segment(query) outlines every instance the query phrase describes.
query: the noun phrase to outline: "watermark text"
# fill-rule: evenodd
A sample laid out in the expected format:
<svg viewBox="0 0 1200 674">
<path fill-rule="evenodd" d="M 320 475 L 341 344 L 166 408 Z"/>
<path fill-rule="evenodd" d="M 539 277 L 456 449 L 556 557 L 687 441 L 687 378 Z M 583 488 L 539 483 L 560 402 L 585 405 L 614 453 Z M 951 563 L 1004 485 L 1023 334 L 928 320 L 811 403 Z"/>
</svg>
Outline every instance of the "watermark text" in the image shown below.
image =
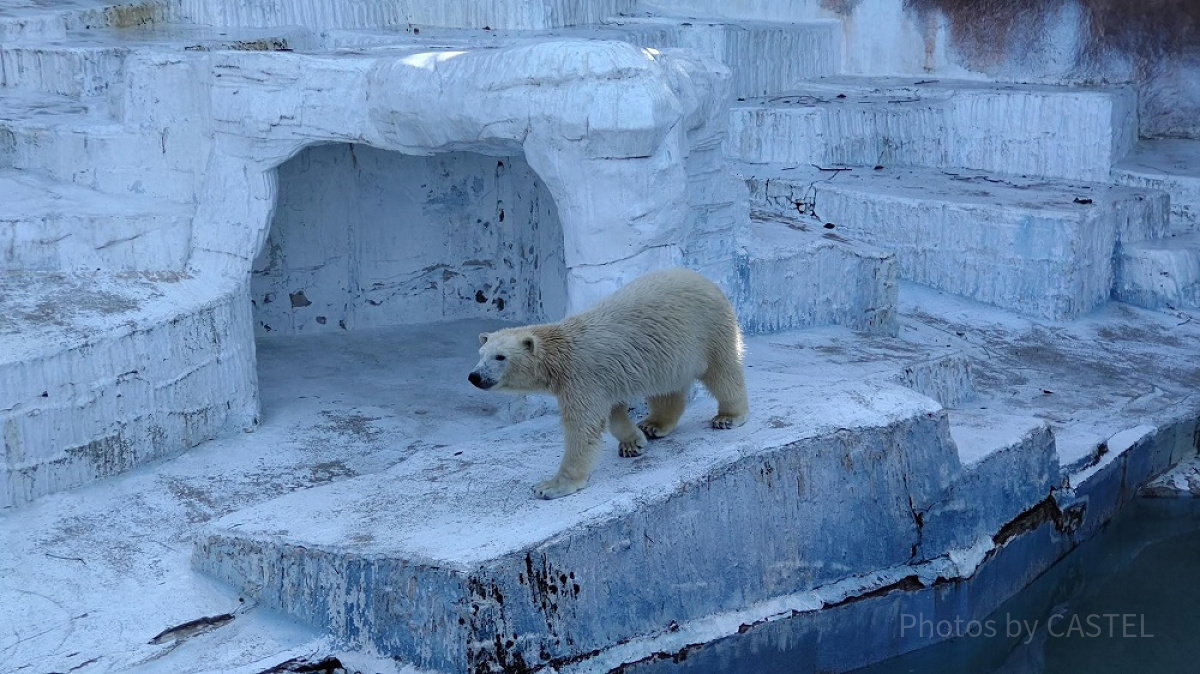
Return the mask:
<svg viewBox="0 0 1200 674">
<path fill-rule="evenodd" d="M 1144 614 L 1119 613 L 1055 614 L 1043 622 L 1037 619 L 1030 620 L 1005 614 L 1004 618 L 991 618 L 983 620 L 939 619 L 928 618 L 922 614 L 906 614 L 901 615 L 900 636 L 934 639 L 993 637 L 1021 638 L 1028 645 L 1037 635 L 1039 627 L 1043 627 L 1047 635 L 1052 638 L 1153 638 L 1154 634 L 1148 633 Z"/>
</svg>

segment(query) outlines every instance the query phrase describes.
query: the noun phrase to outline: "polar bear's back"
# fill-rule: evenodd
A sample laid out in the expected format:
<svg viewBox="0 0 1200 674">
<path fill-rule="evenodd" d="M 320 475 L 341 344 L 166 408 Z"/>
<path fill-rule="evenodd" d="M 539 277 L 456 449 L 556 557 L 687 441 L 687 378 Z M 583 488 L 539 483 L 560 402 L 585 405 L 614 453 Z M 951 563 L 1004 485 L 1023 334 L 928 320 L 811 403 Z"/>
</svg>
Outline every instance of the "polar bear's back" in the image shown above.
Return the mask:
<svg viewBox="0 0 1200 674">
<path fill-rule="evenodd" d="M 682 390 L 707 370 L 711 362 L 741 360 L 741 338 L 734 312 L 727 298 L 715 284 L 694 271 L 677 268 L 653 272 L 637 278 L 590 309 L 562 322 L 580 353 L 588 354 L 588 369 L 611 382 L 611 387 L 629 395 L 651 395 Z"/>
<path fill-rule="evenodd" d="M 698 273 L 686 268 L 672 268 L 648 273 L 624 286 L 584 313 L 595 314 L 607 321 L 644 321 L 677 323 L 679 328 L 692 327 L 705 329 L 713 325 L 716 318 L 736 320 L 729 302 L 718 286 Z"/>
</svg>

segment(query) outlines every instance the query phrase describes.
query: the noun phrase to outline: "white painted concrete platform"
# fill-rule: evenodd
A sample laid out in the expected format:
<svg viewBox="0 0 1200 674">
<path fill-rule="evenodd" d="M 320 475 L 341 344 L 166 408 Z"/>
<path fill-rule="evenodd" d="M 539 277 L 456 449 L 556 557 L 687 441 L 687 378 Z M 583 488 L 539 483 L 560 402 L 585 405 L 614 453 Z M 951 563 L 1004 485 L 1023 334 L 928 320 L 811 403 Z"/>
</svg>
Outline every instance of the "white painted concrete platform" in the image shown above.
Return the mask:
<svg viewBox="0 0 1200 674">
<path fill-rule="evenodd" d="M 20 89 L 0 88 L 0 166 L 31 172 L 59 181 L 111 194 L 152 197 L 178 202 L 193 202 L 206 159 L 204 143 L 194 144 L 198 130 L 173 125 L 169 132 L 164 125 L 156 128 L 123 122 L 119 117 L 123 104 L 106 96 L 80 98 Z"/>
<path fill-rule="evenodd" d="M 65 669 L 99 657 L 93 671 L 258 672 L 295 655 L 317 651 L 355 661 L 313 631 L 271 618 L 260 606 L 189 571 L 190 540 L 208 521 L 287 493 L 405 465 L 409 459 L 460 461 L 453 452 L 515 434 L 535 442 L 536 460 L 523 458 L 513 466 L 511 508 L 535 507 L 521 479 L 535 476 L 555 462 L 559 433 L 552 400 L 501 396 L 473 389 L 465 378 L 475 358 L 478 331 L 496 328 L 496 323 L 466 321 L 447 324 L 260 339 L 258 353 L 262 422 L 255 432 L 222 437 L 178 455 L 73 491 L 47 495 L 24 507 L 0 509 L 0 537 L 10 543 L 1 550 L 0 619 L 13 627 L 0 643 L 10 662 Z M 864 338 L 843 330 L 828 329 L 757 338 L 751 346 L 764 381 L 780 381 L 786 371 L 801 368 L 815 404 L 825 391 L 855 380 L 880 390 L 901 390 L 889 382 L 907 366 L 946 372 L 952 387 L 962 385 L 965 374 L 953 348 L 906 346 L 884 337 Z M 630 476 L 655 489 L 649 474 L 685 468 L 674 459 L 688 453 L 689 441 L 713 434 L 697 421 L 712 402 L 702 397 L 693 403 L 690 427 L 675 440 L 665 440 L 642 463 L 619 461 L 614 451 L 606 454 L 595 484 L 615 486 Z M 160 631 L 196 618 L 233 612 L 238 618 L 220 629 L 175 643 L 147 644 Z M 763 434 L 812 433 L 766 411 L 793 398 L 777 394 L 778 404 L 764 399 Z M 447 474 L 440 484 L 465 483 Z M 36 595 L 19 590 L 38 586 Z"/>
<path fill-rule="evenodd" d="M 488 324 L 470 323 L 261 340 L 259 351 L 263 420 L 257 432 L 206 443 L 179 456 L 75 491 L 47 496 L 0 516 L 0 528 L 9 544 L 0 554 L 0 566 L 14 587 L 41 587 L 36 594 L 6 590 L 4 618 L 21 641 L 0 643 L 19 662 L 57 663 L 62 670 L 99 657 L 94 671 L 257 672 L 293 657 L 336 655 L 346 663 L 379 668 L 378 661 L 266 612 L 249 594 L 239 595 L 188 570 L 188 542 L 212 520 L 294 491 L 292 499 L 235 517 L 281 511 L 291 538 L 332 535 L 354 519 L 317 529 L 299 510 L 322 518 L 322 502 L 335 510 L 363 496 L 356 474 L 389 494 L 400 471 L 442 471 L 434 482 L 409 481 L 415 490 L 465 488 L 462 478 L 482 470 L 480 489 L 503 467 L 507 476 L 493 499 L 477 493 L 484 520 L 497 503 L 515 511 L 542 506 L 526 497 L 527 483 L 554 464 L 559 432 L 551 408 L 473 390 L 462 377 L 474 357 L 474 335 Z M 770 437 L 808 436 L 877 397 L 833 393 L 901 391 L 888 381 L 927 382 L 926 392 L 947 391 L 948 423 L 964 471 L 952 497 L 926 513 L 918 550 L 922 557 L 996 533 L 988 527 L 1016 516 L 1062 477 L 1097 468 L 1112 438 L 1145 422 L 1164 424 L 1196 410 L 1197 366 L 1193 355 L 1200 322 L 1116 305 L 1075 324 L 1045 325 L 913 286 L 904 286 L 901 340 L 825 329 L 751 338 L 751 375 L 769 413 L 744 432 Z M 674 481 L 715 467 L 703 446 L 741 462 L 760 455 L 724 445 L 693 444 L 714 434 L 699 423 L 711 401 L 700 398 L 679 436 L 653 444 L 641 465 L 607 453 L 588 502 L 613 493 L 631 505 L 651 493 L 672 494 Z M 384 533 L 408 531 L 428 515 L 399 521 L 390 518 L 411 489 L 373 503 L 365 520 Z M 233 614 L 233 621 L 192 637 L 147 644 L 158 632 L 191 619 Z M 497 445 L 495 439 L 517 434 L 534 444 L 504 444 L 522 456 L 510 465 L 497 466 Z M 331 482 L 346 500 L 322 500 L 301 490 Z M 446 526 L 466 526 L 480 520 L 446 504 Z M 759 614 L 752 612 L 715 622 L 733 631 Z M 895 579 L 884 574 L 845 594 L 864 593 Z M 589 522 L 615 506 L 607 502 L 583 515 Z M 1053 434 L 1057 460 L 1046 454 L 1047 426 Z M 835 587 L 819 587 L 812 598 L 838 593 Z M 548 520 L 524 517 L 527 526 L 547 526 Z M 940 373 L 932 384 L 917 371 Z M 506 550 L 519 543 L 493 537 Z M 1060 461 L 1068 473 L 1046 472 Z M 372 544 L 357 538 L 349 550 Z M 916 538 L 903 542 L 910 555 Z"/>
<path fill-rule="evenodd" d="M 997 176 L 976 171 L 858 166 L 816 168 L 805 166 L 744 164 L 739 168 L 751 192 L 752 208 L 896 253 L 898 276 L 1028 315 L 1057 319 L 1080 317 L 1109 298 L 1113 282 L 1113 258 L 1118 242 L 1136 242 L 1164 235 L 1167 227 L 1167 199 L 1164 193 L 1098 184 Z"/>
<path fill-rule="evenodd" d="M 739 277 L 735 285 L 735 303 L 743 329 L 752 332 L 767 332 L 825 325 L 837 325 L 868 333 L 894 335 L 898 326 L 897 313 L 896 257 L 888 251 L 858 242 L 848 241 L 831 232 L 793 227 L 791 222 L 754 215 L 750 227 L 739 239 Z M 767 289 L 785 287 L 787 292 L 775 292 Z"/>
<path fill-rule="evenodd" d="M 10 169 L 0 169 L 0 267 L 4 272 L 25 271 L 127 271 L 141 269 L 182 270 L 188 256 L 191 233 L 192 206 L 133 194 L 112 195 Z"/>
<path fill-rule="evenodd" d="M 505 1 L 482 3 L 427 3 L 420 0 L 362 0 L 349 9 L 337 0 L 297 0 L 293 2 L 248 6 L 237 0 L 184 0 L 178 4 L 178 17 L 184 21 L 216 26 L 282 26 L 307 25 L 316 28 L 376 28 L 382 26 L 397 28 L 413 27 L 480 28 L 515 30 L 543 30 L 596 23 L 632 9 L 635 0 L 602 0 L 584 3 L 562 0 Z"/>
<path fill-rule="evenodd" d="M 1102 182 L 1108 180 L 1111 166 L 1133 147 L 1137 135 L 1136 98 L 1129 87 L 1096 88 L 1005 84 L 941 79 L 842 77 L 816 79 L 770 97 L 747 100 L 733 106 L 728 151 L 731 157 L 744 162 L 816 165 L 916 166 L 972 169 L 1006 174 Z"/>
<path fill-rule="evenodd" d="M 332 519 L 319 529 L 312 523 L 361 498 L 368 483 L 388 494 L 403 483 L 412 486 L 373 503 L 361 522 L 395 536 L 431 519 L 429 510 L 419 517 L 392 517 L 413 494 L 470 488 L 481 510 L 471 517 L 462 502 L 444 505 L 445 525 L 467 527 L 496 517 L 499 504 L 515 512 L 544 507 L 527 497 L 527 483 L 553 467 L 560 437 L 551 403 L 530 404 L 469 388 L 463 374 L 474 358 L 474 334 L 492 325 L 468 322 L 425 327 L 261 340 L 259 346 L 264 419 L 258 431 L 198 446 L 181 456 L 75 492 L 49 496 L 3 516 L 7 539 L 18 542 L 7 561 L 15 576 L 60 589 L 48 594 L 61 608 L 32 594 L 12 603 L 50 626 L 62 609 L 77 617 L 61 652 L 32 639 L 24 652 L 74 665 L 93 656 L 68 658 L 70 652 L 101 653 L 112 672 L 170 647 L 143 643 L 163 629 L 197 617 L 232 612 L 238 617 L 228 625 L 189 640 L 142 671 L 258 671 L 298 653 L 335 653 L 350 663 L 354 658 L 310 631 L 280 623 L 260 609 L 241 609 L 236 595 L 187 571 L 187 541 L 211 520 L 283 494 L 334 481 L 345 498 L 298 491 L 290 500 L 235 516 L 251 519 L 276 511 L 290 538 L 329 537 L 357 520 Z M 673 493 L 683 479 L 714 469 L 721 455 L 734 462 L 758 456 L 759 450 L 737 449 L 754 437 L 808 437 L 886 391 L 899 392 L 890 382 L 919 380 L 908 369 L 943 372 L 926 391 L 947 390 L 948 430 L 964 469 L 951 497 L 925 513 L 920 550 L 925 556 L 996 533 L 993 529 L 1044 497 L 1050 485 L 1097 468 L 1120 435 L 1147 423 L 1163 426 L 1196 410 L 1198 321 L 1114 304 L 1073 324 L 1047 325 L 906 284 L 902 297 L 902 339 L 858 336 L 832 328 L 750 338 L 752 381 L 766 412 L 734 446 L 704 442 L 718 439 L 700 423 L 710 400 L 698 398 L 679 436 L 652 444 L 646 458 L 629 462 L 608 451 L 591 487 L 580 494 L 597 508 L 567 509 L 591 522 L 619 502 L 637 503 L 655 493 Z M 159 594 L 143 592 L 144 604 L 127 600 L 141 583 L 190 598 L 159 605 Z M 518 516 L 499 527 L 508 533 L 514 521 L 548 527 L 547 519 Z M 22 567 L 15 560 L 49 553 L 48 563 Z M 508 550 L 521 541 L 498 535 L 486 539 Z M 358 538 L 345 549 L 358 553 L 374 544 Z M 432 483 L 416 478 L 419 469 L 439 473 Z M 975 391 L 960 391 L 968 366 Z M 495 463 L 508 452 L 521 453 L 510 465 Z M 126 636 L 116 639 L 108 632 L 118 620 Z M 843 398 L 837 391 L 877 394 Z M 125 539 L 135 526 L 145 538 Z M 348 477 L 377 474 L 361 483 Z M 45 534 L 70 529 L 74 536 Z"/>
<path fill-rule="evenodd" d="M 193 277 L 183 272 L 78 273 L 6 271 L 0 278 L 0 409 L 4 414 L 3 460 L 0 464 L 0 508 L 21 505 L 37 497 L 113 475 L 258 423 L 249 312 L 218 279 Z"/>
<path fill-rule="evenodd" d="M 610 19 L 604 24 L 630 34 L 632 40 L 652 48 L 685 48 L 709 55 L 727 65 L 733 73 L 732 90 L 735 96 L 744 98 L 762 96 L 791 90 L 806 80 L 836 74 L 840 64 L 840 25 L 837 21 L 819 20 L 799 22 L 734 21 L 730 22 L 696 21 L 668 17 L 623 17 Z"/>
<path fill-rule="evenodd" d="M 703 426 L 712 402 L 697 400 L 677 431 L 634 461 L 620 461 L 610 450 L 578 497 L 545 502 L 532 499 L 530 488 L 558 460 L 560 432 L 555 418 L 539 419 L 449 447 L 420 451 L 394 469 L 283 498 L 221 519 L 197 541 L 196 568 L 228 581 L 267 604 L 316 623 L 342 638 L 422 667 L 445 671 L 500 671 L 522 660 L 530 666 L 571 659 L 639 635 L 693 619 L 907 561 L 918 537 L 911 508 L 930 508 L 956 470 L 937 403 L 892 385 L 813 381 L 797 388 L 797 373 L 764 373 L 752 367 L 747 375 L 761 412 L 729 438 Z M 835 555 L 845 540 L 835 525 L 838 512 L 858 514 L 854 557 Z"/>
<path fill-rule="evenodd" d="M 1148 308 L 1200 308 L 1200 232 L 1131 243 L 1122 247 L 1118 261 L 1117 278 L 1114 293 L 1115 299 Z"/>
<path fill-rule="evenodd" d="M 1012 313 L 914 284 L 902 283 L 900 302 L 902 321 L 900 337 L 908 341 L 939 344 L 959 350 L 970 359 L 972 380 L 980 396 L 956 407 L 966 410 L 979 410 L 984 418 L 996 413 L 995 428 L 1020 427 L 1031 417 L 1046 422 L 1054 434 L 1056 453 L 1065 476 L 1094 466 L 1106 454 L 1108 444 L 1125 431 L 1146 426 L 1164 428 L 1200 403 L 1192 382 L 1200 363 L 1195 357 L 1198 313 L 1187 309 L 1163 313 L 1111 302 L 1074 321 L 1052 322 L 1018 317 Z M 972 462 L 975 457 L 964 456 L 964 462 Z"/>
<path fill-rule="evenodd" d="M 1184 233 L 1200 231 L 1200 140 L 1178 139 L 1157 139 L 1141 141 L 1113 167 L 1112 176 L 1118 183 L 1132 186 L 1167 191 L 1171 196 L 1173 232 Z"/>
</svg>

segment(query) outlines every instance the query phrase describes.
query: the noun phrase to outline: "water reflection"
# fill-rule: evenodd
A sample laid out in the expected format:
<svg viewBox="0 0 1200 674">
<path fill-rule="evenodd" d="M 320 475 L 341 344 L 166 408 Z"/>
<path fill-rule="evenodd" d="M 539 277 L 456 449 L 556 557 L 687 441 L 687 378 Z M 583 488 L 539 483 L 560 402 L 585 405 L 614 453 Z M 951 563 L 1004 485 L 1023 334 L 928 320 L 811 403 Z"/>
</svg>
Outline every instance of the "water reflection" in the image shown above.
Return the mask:
<svg viewBox="0 0 1200 674">
<path fill-rule="evenodd" d="M 684 653 L 622 668 L 624 674 L 724 674 L 728 673 L 787 674 L 844 669 L 835 663 L 890 648 L 898 629 L 922 630 L 920 637 L 951 634 L 960 636 L 860 670 L 856 674 L 1071 673 L 1200 672 L 1200 531 L 1200 499 L 1139 499 L 1093 537 L 984 619 L 947 620 L 944 614 L 899 613 L 886 607 L 853 616 L 836 608 L 809 615 L 807 622 L 785 620 Z M 838 658 L 849 649 L 860 649 L 858 653 Z"/>
</svg>

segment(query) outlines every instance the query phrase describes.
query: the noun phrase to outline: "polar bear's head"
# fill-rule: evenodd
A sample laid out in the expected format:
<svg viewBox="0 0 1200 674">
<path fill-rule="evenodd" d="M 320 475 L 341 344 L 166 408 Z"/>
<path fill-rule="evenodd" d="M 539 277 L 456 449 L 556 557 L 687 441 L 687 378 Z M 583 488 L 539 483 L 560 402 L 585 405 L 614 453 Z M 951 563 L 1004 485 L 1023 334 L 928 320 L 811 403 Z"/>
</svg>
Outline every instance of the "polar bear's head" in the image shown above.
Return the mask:
<svg viewBox="0 0 1200 674">
<path fill-rule="evenodd" d="M 538 365 L 538 337 L 526 328 L 509 328 L 494 333 L 480 333 L 480 360 L 468 377 L 469 381 L 478 388 L 506 391 L 546 391 L 547 383 L 539 374 L 542 370 Z"/>
</svg>

